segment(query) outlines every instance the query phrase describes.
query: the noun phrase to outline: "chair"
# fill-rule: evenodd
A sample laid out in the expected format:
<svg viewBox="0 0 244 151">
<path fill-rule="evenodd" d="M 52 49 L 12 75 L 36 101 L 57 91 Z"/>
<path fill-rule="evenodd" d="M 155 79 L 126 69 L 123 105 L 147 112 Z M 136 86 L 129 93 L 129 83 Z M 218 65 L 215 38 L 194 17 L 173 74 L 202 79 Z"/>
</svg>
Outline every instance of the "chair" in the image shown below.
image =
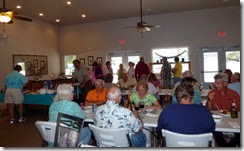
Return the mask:
<svg viewBox="0 0 244 151">
<path fill-rule="evenodd" d="M 56 123 L 52 122 L 42 121 L 36 121 L 36 123 L 35 124 L 42 137 L 43 142 L 42 145 L 43 146 L 47 146 L 44 144 L 49 143 L 54 143 L 55 134 L 56 128 Z"/>
<path fill-rule="evenodd" d="M 100 128 L 94 125 L 90 124 L 89 125 L 89 126 L 94 135 L 97 142 L 97 146 L 102 147 L 128 147 L 132 146 L 131 143 L 130 136 L 129 138 L 129 133 L 127 128 L 111 129 Z"/>
<path fill-rule="evenodd" d="M 162 129 L 162 135 L 164 139 L 165 137 L 166 147 L 211 147 L 213 134 L 212 133 L 196 134 L 183 134 L 177 133 Z"/>
<path fill-rule="evenodd" d="M 59 113 L 58 115 L 56 129 L 54 143 L 54 147 L 78 147 L 78 142 L 80 131 L 83 126 L 83 119 L 77 117 L 62 113 Z"/>
</svg>

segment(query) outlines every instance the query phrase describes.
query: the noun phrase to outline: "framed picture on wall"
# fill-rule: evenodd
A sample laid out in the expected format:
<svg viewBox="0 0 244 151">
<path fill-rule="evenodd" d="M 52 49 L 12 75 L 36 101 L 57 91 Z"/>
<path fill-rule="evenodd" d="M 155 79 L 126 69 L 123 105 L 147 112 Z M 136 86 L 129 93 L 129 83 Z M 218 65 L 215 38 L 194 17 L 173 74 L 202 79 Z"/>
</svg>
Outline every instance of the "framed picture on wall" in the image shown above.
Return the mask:
<svg viewBox="0 0 244 151">
<path fill-rule="evenodd" d="M 45 69 L 45 62 L 44 61 L 40 61 L 40 69 Z"/>
<path fill-rule="evenodd" d="M 79 59 L 81 64 L 85 65 L 85 58 L 81 58 Z"/>
<path fill-rule="evenodd" d="M 96 59 L 99 65 L 100 63 L 102 66 L 103 62 L 102 61 L 102 57 L 97 57 L 97 59 Z"/>
<path fill-rule="evenodd" d="M 27 62 L 26 63 L 26 68 L 27 70 L 31 70 L 31 62 L 29 61 Z"/>
<path fill-rule="evenodd" d="M 92 56 L 88 56 L 88 65 L 91 66 L 93 62 L 94 57 Z"/>
<path fill-rule="evenodd" d="M 31 76 L 35 75 L 35 70 L 31 70 L 30 73 Z"/>
<path fill-rule="evenodd" d="M 33 60 L 33 68 L 38 68 L 38 60 Z"/>
<path fill-rule="evenodd" d="M 41 75 L 41 70 L 37 70 L 36 73 L 36 75 Z"/>
</svg>

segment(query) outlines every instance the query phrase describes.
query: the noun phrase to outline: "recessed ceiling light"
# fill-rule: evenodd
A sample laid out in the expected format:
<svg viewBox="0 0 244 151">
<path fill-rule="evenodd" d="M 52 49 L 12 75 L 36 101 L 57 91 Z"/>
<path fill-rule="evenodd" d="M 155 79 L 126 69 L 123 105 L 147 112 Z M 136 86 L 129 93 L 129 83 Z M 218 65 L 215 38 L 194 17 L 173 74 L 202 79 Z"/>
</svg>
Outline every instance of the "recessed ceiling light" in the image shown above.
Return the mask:
<svg viewBox="0 0 244 151">
<path fill-rule="evenodd" d="M 84 18 L 87 16 L 84 14 L 80 15 Z"/>
<path fill-rule="evenodd" d="M 70 5 L 71 5 L 71 1 L 67 1 L 67 4 Z"/>
<path fill-rule="evenodd" d="M 58 19 L 56 19 L 56 22 L 60 22 L 60 20 Z"/>
<path fill-rule="evenodd" d="M 43 13 L 39 13 L 39 16 L 43 16 Z"/>
<path fill-rule="evenodd" d="M 21 9 L 21 6 L 19 5 L 16 6 L 17 9 Z"/>
</svg>

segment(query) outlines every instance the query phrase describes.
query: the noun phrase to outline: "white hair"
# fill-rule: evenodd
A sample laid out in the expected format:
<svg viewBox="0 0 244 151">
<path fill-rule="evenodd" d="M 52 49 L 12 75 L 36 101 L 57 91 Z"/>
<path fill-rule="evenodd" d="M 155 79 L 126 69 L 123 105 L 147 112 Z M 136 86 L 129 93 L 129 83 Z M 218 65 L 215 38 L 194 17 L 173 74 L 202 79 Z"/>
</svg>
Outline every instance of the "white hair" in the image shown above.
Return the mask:
<svg viewBox="0 0 244 151">
<path fill-rule="evenodd" d="M 121 90 L 116 86 L 112 86 L 108 91 L 106 96 L 107 98 L 107 100 L 114 100 L 118 97 L 121 96 Z M 113 92 L 112 90 L 113 88 Z"/>
<path fill-rule="evenodd" d="M 189 71 L 184 71 L 182 74 L 182 76 L 183 78 L 188 77 L 193 77 L 193 74 Z"/>
<path fill-rule="evenodd" d="M 228 75 L 225 73 L 219 73 L 215 75 L 214 78 L 215 80 L 219 80 L 218 79 L 224 82 L 227 82 L 228 84 L 229 79 Z"/>
<path fill-rule="evenodd" d="M 72 85 L 70 84 L 60 84 L 57 89 L 57 94 L 54 99 L 55 101 L 66 100 L 73 100 L 73 93 L 74 89 Z"/>
<path fill-rule="evenodd" d="M 105 83 L 102 79 L 98 79 L 95 81 L 95 85 L 100 85 L 104 86 L 105 84 Z"/>
</svg>

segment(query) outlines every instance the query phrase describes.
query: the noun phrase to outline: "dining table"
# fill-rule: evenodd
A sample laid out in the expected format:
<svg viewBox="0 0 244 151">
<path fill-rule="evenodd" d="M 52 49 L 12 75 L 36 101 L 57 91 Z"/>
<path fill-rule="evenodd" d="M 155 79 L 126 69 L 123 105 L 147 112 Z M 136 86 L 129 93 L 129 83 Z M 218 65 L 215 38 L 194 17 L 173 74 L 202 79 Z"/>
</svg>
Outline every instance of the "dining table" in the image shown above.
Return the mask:
<svg viewBox="0 0 244 151">
<path fill-rule="evenodd" d="M 211 111 L 212 114 L 216 115 L 220 115 L 222 118 L 223 119 L 217 122 L 216 121 L 216 126 L 215 131 L 220 132 L 229 132 L 240 133 L 240 112 L 237 114 L 239 114 L 238 118 L 231 118 L 231 116 L 226 114 L 227 115 L 220 113 L 222 112 L 215 111 Z M 149 127 L 156 128 L 158 123 L 158 119 L 160 114 L 162 111 L 162 109 L 154 109 L 153 111 L 147 112 L 139 111 L 140 116 L 143 122 L 145 127 Z M 94 114 L 94 112 L 92 112 L 92 107 L 90 106 L 85 107 L 85 109 L 87 116 L 87 117 L 85 120 L 85 122 L 93 122 Z"/>
</svg>

